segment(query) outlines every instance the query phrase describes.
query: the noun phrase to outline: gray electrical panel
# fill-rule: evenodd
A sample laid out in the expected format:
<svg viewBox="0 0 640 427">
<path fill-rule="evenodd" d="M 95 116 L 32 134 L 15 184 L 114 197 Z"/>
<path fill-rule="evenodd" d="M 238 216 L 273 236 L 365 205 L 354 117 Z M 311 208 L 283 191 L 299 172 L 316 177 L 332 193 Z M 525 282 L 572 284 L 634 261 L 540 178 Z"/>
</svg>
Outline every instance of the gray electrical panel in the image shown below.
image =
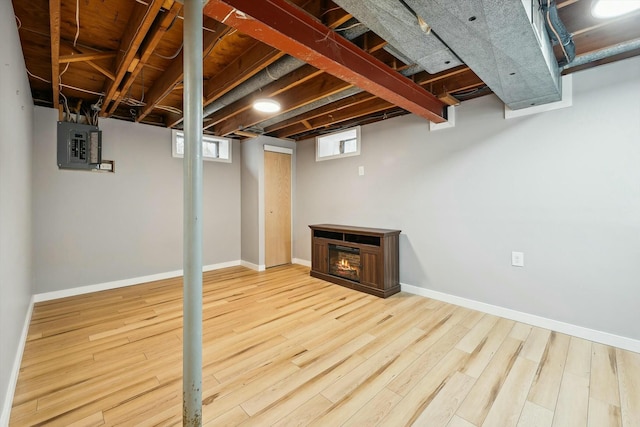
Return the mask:
<svg viewBox="0 0 640 427">
<path fill-rule="evenodd" d="M 101 162 L 101 145 L 102 133 L 97 126 L 60 121 L 56 123 L 58 128 L 57 135 L 57 159 L 58 167 L 62 169 L 78 169 L 87 170 L 98 169 Z"/>
</svg>

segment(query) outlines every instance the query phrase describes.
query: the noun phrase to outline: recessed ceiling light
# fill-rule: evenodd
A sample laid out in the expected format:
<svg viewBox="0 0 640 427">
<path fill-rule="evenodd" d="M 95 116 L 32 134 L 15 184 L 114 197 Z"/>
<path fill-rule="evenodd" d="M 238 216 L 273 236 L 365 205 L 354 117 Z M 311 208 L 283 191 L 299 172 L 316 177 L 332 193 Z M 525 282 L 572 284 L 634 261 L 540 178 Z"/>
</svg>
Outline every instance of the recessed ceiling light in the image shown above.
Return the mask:
<svg viewBox="0 0 640 427">
<path fill-rule="evenodd" d="M 266 112 L 270 113 L 280 111 L 281 107 L 277 101 L 271 99 L 264 98 L 258 99 L 253 103 L 253 108 L 257 110 L 262 112 Z"/>
<path fill-rule="evenodd" d="M 591 12 L 594 17 L 603 19 L 616 17 L 636 10 L 640 9 L 640 0 L 594 0 L 592 4 Z"/>
</svg>

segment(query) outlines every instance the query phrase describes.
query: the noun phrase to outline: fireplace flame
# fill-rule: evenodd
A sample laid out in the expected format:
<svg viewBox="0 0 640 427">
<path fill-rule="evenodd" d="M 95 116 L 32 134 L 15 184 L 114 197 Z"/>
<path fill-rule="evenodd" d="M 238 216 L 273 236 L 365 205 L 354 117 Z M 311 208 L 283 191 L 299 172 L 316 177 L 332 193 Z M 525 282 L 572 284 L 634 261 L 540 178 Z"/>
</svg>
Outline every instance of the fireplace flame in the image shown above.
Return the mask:
<svg viewBox="0 0 640 427">
<path fill-rule="evenodd" d="M 345 268 L 350 268 L 350 266 L 349 262 L 345 259 L 344 258 L 340 260 L 340 265 Z"/>
</svg>

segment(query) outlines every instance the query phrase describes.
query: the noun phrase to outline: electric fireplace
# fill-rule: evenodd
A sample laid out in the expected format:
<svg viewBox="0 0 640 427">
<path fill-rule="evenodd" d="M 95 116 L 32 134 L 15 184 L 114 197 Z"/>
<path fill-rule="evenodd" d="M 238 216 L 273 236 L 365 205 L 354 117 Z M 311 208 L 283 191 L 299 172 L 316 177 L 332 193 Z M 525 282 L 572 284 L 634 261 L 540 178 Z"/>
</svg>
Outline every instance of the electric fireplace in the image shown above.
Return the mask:
<svg viewBox="0 0 640 427">
<path fill-rule="evenodd" d="M 360 249 L 358 248 L 333 244 L 329 244 L 329 274 L 339 277 L 342 277 L 356 282 L 360 282 L 360 272 L 361 268 L 360 255 Z"/>
<path fill-rule="evenodd" d="M 385 298 L 400 291 L 399 276 L 399 240 L 400 230 L 392 230 L 325 224 L 310 226 L 312 234 L 311 267 L 310 275 L 339 285 Z"/>
</svg>

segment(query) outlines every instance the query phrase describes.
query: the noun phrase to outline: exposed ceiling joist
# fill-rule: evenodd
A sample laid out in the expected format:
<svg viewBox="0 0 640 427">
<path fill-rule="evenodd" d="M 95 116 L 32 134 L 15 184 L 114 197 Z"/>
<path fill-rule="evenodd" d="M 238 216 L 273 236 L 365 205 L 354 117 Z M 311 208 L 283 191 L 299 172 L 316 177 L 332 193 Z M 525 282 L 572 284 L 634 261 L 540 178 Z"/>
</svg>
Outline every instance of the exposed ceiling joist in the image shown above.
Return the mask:
<svg viewBox="0 0 640 427">
<path fill-rule="evenodd" d="M 95 62 L 95 60 L 102 60 L 112 58 L 116 56 L 116 52 L 102 52 L 90 50 L 79 46 L 75 46 L 70 42 L 61 39 L 60 46 L 73 53 L 65 55 L 60 55 L 60 63 L 82 62 L 90 66 L 111 80 L 115 80 L 115 75 L 104 67 Z"/>
<path fill-rule="evenodd" d="M 290 127 L 294 127 L 301 123 L 306 127 L 305 121 L 349 107 L 353 105 L 357 105 L 364 102 L 377 97 L 366 92 L 362 92 L 355 95 L 323 106 L 319 108 L 314 109 L 312 113 L 306 113 L 271 125 L 264 128 L 265 133 L 270 133 Z M 288 134 L 292 135 L 293 133 Z"/>
<path fill-rule="evenodd" d="M 277 98 L 282 107 L 282 112 L 284 112 L 295 109 L 319 99 L 332 95 L 346 89 L 352 85 L 338 78 L 328 74 L 323 73 L 317 77 L 312 79 L 299 86 L 295 93 L 284 93 Z M 272 114 L 258 112 L 251 108 L 247 109 L 225 120 L 214 128 L 215 135 L 227 135 L 238 129 L 248 128 L 272 116 Z"/>
<path fill-rule="evenodd" d="M 152 86 L 147 96 L 146 104 L 141 110 L 136 120 L 139 122 L 147 116 L 175 87 L 183 78 L 183 51 L 175 58 L 174 58 L 161 77 Z M 211 27 L 213 31 L 205 31 L 203 37 L 203 53 L 209 52 L 215 45 L 218 41 L 232 30 L 224 24 L 217 23 L 212 20 L 209 23 L 205 18 L 204 25 L 207 27 Z M 181 121 L 180 116 L 174 114 L 167 118 L 172 123 L 177 120 L 177 122 Z"/>
<path fill-rule="evenodd" d="M 418 115 L 438 123 L 445 121 L 443 117 L 444 104 L 427 91 L 343 38 L 300 9 L 283 0 L 266 0 L 262 2 L 247 0 L 210 0 L 204 8 L 205 15 L 221 21 L 249 35 L 350 83 Z"/>
<path fill-rule="evenodd" d="M 148 34 L 145 38 L 140 48 L 140 58 L 133 71 L 129 73 L 120 88 L 119 94 L 112 104 L 109 110 L 109 114 L 113 114 L 129 89 L 137 77 L 142 71 L 146 63 L 166 32 L 174 22 L 182 8 L 181 2 L 174 2 L 167 11 L 166 10 L 162 18 L 154 23 Z"/>
<path fill-rule="evenodd" d="M 52 76 L 51 80 L 53 95 L 53 107 L 58 110 L 59 106 L 59 76 L 60 72 L 59 67 L 60 33 L 60 0 L 49 0 L 49 7 L 50 29 L 51 59 L 51 70 Z"/>
<path fill-rule="evenodd" d="M 295 61 L 301 64 L 296 67 L 286 59 L 293 59 L 281 51 L 261 42 L 257 43 L 246 50 L 244 54 L 233 61 L 221 72 L 207 81 L 204 90 L 205 95 L 204 104 L 207 108 L 213 103 L 219 100 L 231 91 L 246 82 L 260 72 L 266 73 L 270 79 L 274 79 L 269 71 L 268 67 L 272 65 L 286 68 L 290 67 L 297 68 L 304 66 L 302 61 Z M 327 4 L 328 12 L 322 15 L 320 9 L 309 11 L 314 16 L 320 16 L 329 28 L 335 28 L 351 19 L 351 15 L 338 7 L 330 0 Z M 296 86 L 307 79 L 323 73 L 310 66 L 312 75 L 299 76 L 297 81 L 290 83 L 285 78 L 285 86 L 279 89 L 270 86 L 273 94 L 277 94 L 285 90 Z M 246 102 L 236 100 L 233 104 L 240 107 L 233 114 L 241 113 L 250 107 Z M 294 1 L 295 5 L 301 3 L 300 7 L 304 8 L 310 5 L 318 6 L 321 4 L 308 1 L 302 2 Z M 209 119 L 204 129 L 212 127 L 221 120 Z M 253 82 L 257 86 L 261 90 L 259 83 Z M 180 124 L 181 119 L 172 125 Z M 239 91 L 236 96 L 243 97 Z M 288 62 L 286 67 L 281 63 Z M 275 86 L 284 86 L 280 84 Z M 205 107 L 205 116 L 207 111 Z"/>
<path fill-rule="evenodd" d="M 114 99 L 122 81 L 134 60 L 143 41 L 160 10 L 163 4 L 163 0 L 151 0 L 147 7 L 137 3 L 126 30 L 121 40 L 119 52 L 115 61 L 115 80 L 105 82 L 105 87 L 104 91 L 105 95 L 100 114 L 104 117 L 108 115 L 107 111 L 110 106 L 111 101 Z"/>
<path fill-rule="evenodd" d="M 286 76 L 269 84 L 261 89 L 260 96 L 265 97 L 273 97 L 287 90 L 303 84 L 312 79 L 323 74 L 323 72 L 310 65 L 304 65 Z M 231 118 L 235 115 L 239 114 L 251 108 L 251 100 L 247 98 L 242 98 L 226 107 L 222 109 L 211 116 L 209 121 L 205 125 L 205 130 Z M 241 126 L 247 127 L 250 125 L 242 123 Z"/>
<path fill-rule="evenodd" d="M 249 49 L 243 55 L 238 57 L 230 63 L 219 73 L 207 82 L 204 89 L 205 99 L 205 105 L 218 98 L 248 79 L 286 54 L 267 45 L 258 42 Z"/>
<path fill-rule="evenodd" d="M 386 110 L 395 106 L 394 105 L 382 99 L 369 95 L 369 98 L 361 102 L 355 103 L 343 108 L 325 112 L 324 114 L 313 117 L 282 129 L 274 133 L 274 136 L 281 138 L 286 138 L 304 131 L 322 128 L 327 126 L 341 123 L 362 116 Z"/>
<path fill-rule="evenodd" d="M 81 62 L 97 60 L 102 59 L 112 58 L 116 56 L 116 52 L 91 52 L 89 53 L 85 53 L 65 55 L 61 55 L 59 58 L 59 62 L 62 63 Z"/>
</svg>

